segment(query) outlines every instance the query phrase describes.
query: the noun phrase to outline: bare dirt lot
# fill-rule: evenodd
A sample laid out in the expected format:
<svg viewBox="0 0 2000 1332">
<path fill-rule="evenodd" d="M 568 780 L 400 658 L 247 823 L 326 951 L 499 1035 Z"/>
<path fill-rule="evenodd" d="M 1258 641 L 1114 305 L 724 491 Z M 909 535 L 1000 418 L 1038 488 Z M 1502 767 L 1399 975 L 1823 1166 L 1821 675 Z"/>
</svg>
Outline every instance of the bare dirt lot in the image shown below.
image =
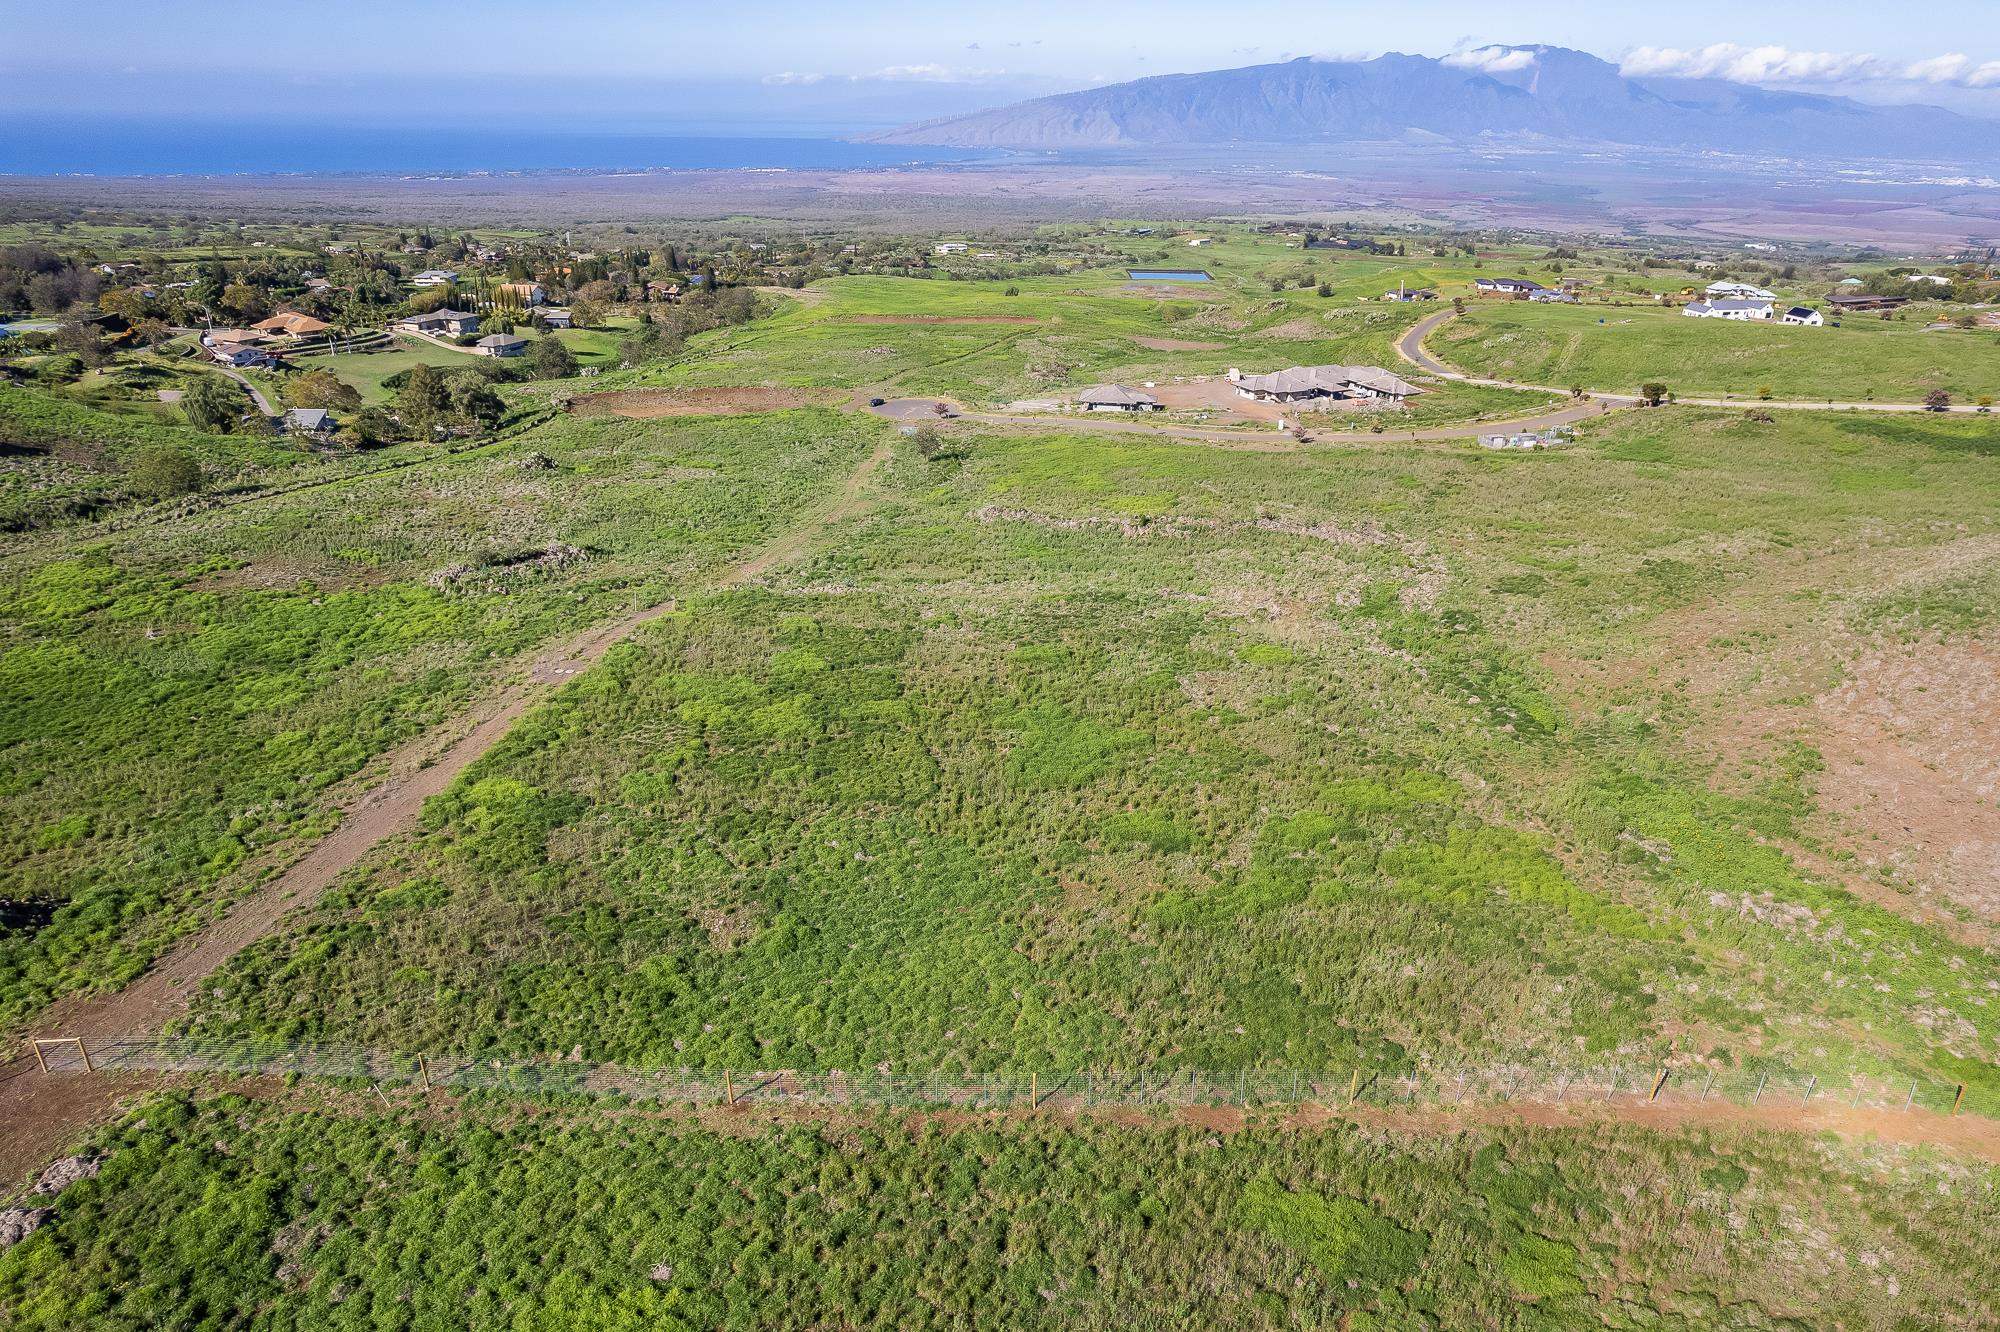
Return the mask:
<svg viewBox="0 0 2000 1332">
<path fill-rule="evenodd" d="M 1209 411 L 1225 414 L 1241 421 L 1275 425 L 1282 414 L 1289 421 L 1297 421 L 1302 416 L 1298 410 L 1241 398 L 1225 378 L 1159 384 L 1150 390 L 1171 412 Z M 1360 401 L 1348 403 L 1337 403 L 1303 412 L 1303 417 L 1308 427 L 1320 426 L 1328 430 L 1353 429 L 1363 427 L 1376 411 Z"/>
<path fill-rule="evenodd" d="M 590 395 L 572 401 L 570 412 L 584 415 L 612 415 L 634 419 L 652 419 L 673 417 L 739 415 L 831 404 L 835 399 L 823 391 L 762 387 L 728 388 L 636 389 Z"/>
<path fill-rule="evenodd" d="M 1988 922 L 2000 918 L 2000 650 L 1980 642 L 1899 644 L 1858 658 L 1844 683 L 1816 700 L 1825 770 L 1820 786 L 1821 800 L 1870 837 L 1860 852 L 1866 860 L 1890 864 L 1921 894 L 1934 894 L 1972 910 Z"/>
</svg>

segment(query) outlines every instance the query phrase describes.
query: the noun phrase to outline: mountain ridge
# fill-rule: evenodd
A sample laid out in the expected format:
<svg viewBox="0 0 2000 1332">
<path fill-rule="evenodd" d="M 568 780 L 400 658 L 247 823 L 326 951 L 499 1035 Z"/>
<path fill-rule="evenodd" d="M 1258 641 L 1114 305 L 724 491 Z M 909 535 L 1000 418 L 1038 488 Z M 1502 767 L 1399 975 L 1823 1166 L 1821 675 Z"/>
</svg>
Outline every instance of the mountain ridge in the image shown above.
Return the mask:
<svg viewBox="0 0 2000 1332">
<path fill-rule="evenodd" d="M 1392 140 L 1416 134 L 1463 142 L 1518 136 L 1668 149 L 1899 158 L 2000 159 L 2000 126 L 1931 106 L 1883 107 L 1832 96 L 1777 91 L 1717 80 L 1625 77 L 1615 65 L 1587 53 L 1550 45 L 1491 49 L 1529 58 L 1495 70 L 1395 51 L 1366 61 L 1298 60 L 1204 72 L 1162 75 L 922 122 L 866 137 L 869 142 L 993 148 L 1074 150 L 1260 143 L 1273 145 Z"/>
</svg>

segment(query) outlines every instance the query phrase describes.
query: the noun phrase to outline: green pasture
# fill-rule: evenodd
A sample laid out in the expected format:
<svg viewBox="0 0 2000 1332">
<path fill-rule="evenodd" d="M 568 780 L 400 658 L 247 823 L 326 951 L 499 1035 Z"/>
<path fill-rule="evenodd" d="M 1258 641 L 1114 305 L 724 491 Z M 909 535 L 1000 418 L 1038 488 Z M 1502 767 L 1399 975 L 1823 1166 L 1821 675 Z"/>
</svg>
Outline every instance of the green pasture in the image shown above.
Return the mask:
<svg viewBox="0 0 2000 1332">
<path fill-rule="evenodd" d="M 1429 347 L 1448 362 L 1482 376 L 1553 386 L 1633 393 L 1645 382 L 1662 382 L 1680 396 L 1755 399 L 1766 393 L 1781 399 L 1840 402 L 1917 402 L 1939 388 L 1963 402 L 2000 394 L 2000 330 L 1926 332 L 1919 321 L 1847 315 L 1838 327 L 1802 327 L 1688 318 L 1678 311 L 1637 308 L 1544 307 L 1512 302 L 1481 304 L 1431 337 Z"/>
</svg>

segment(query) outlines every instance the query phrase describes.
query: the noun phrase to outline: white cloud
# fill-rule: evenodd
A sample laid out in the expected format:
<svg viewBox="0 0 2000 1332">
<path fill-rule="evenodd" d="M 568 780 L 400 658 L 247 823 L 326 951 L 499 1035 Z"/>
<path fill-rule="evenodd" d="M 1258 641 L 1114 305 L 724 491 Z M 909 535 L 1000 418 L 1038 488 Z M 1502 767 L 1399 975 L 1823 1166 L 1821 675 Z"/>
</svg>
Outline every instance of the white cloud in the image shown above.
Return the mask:
<svg viewBox="0 0 2000 1332">
<path fill-rule="evenodd" d="M 1902 75 L 1910 81 L 1975 88 L 2000 87 L 2000 60 L 1979 63 L 1963 53 L 1954 53 L 1907 65 Z"/>
<path fill-rule="evenodd" d="M 1536 53 L 1531 49 L 1513 49 L 1502 46 L 1487 46 L 1446 56 L 1442 62 L 1453 67 L 1477 70 L 1489 74 L 1512 73 L 1528 68 L 1535 63 Z"/>
<path fill-rule="evenodd" d="M 776 86 L 811 86 L 825 81 L 829 77 L 822 73 L 805 73 L 788 71 L 764 76 L 762 82 L 767 85 Z"/>
<path fill-rule="evenodd" d="M 2000 87 L 2000 60 L 1980 63 L 1960 52 L 1909 63 L 1898 62 L 1867 53 L 1841 53 L 1797 50 L 1775 45 L 1748 47 L 1730 42 L 1689 49 L 1647 46 L 1634 49 L 1622 62 L 1622 73 L 1635 77 L 1660 76 L 1721 79 L 1748 84 L 1805 85 L 1868 82 L 1896 82 L 1974 88 Z"/>
</svg>

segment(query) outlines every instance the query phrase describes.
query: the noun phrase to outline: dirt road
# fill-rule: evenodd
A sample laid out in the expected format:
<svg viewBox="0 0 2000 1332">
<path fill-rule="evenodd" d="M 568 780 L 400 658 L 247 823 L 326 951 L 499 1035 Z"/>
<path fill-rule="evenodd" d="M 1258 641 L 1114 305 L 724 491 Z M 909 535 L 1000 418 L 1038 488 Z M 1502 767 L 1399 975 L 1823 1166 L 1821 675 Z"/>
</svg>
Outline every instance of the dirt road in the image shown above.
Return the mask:
<svg viewBox="0 0 2000 1332">
<path fill-rule="evenodd" d="M 1213 428 L 1153 422 L 1137 418 L 1078 413 L 1060 416 L 956 411 L 946 419 L 935 416 L 935 406 L 940 400 L 929 398 L 897 398 L 866 410 L 903 424 L 961 421 L 1005 429 L 1147 436 L 1164 440 L 1188 439 L 1257 452 L 1292 452 L 1304 447 L 1274 428 L 1267 431 Z M 1612 405 L 1588 400 L 1561 409 L 1524 418 L 1412 429 L 1386 428 L 1382 431 L 1328 431 L 1309 424 L 1308 431 L 1312 443 L 1372 443 L 1453 441 L 1476 439 L 1483 435 L 1550 429 L 1604 414 Z"/>
<path fill-rule="evenodd" d="M 155 1034 L 184 1011 L 194 990 L 240 951 L 269 933 L 289 914 L 310 905 L 379 843 L 414 827 L 423 806 L 495 745 L 529 709 L 643 625 L 676 609 L 671 599 L 579 634 L 524 661 L 511 679 L 462 718 L 387 755 L 375 765 L 381 779 L 344 805 L 340 825 L 272 880 L 125 988 L 110 994 L 61 1001 L 42 1017 L 34 1031 L 45 1037 Z M 112 1109 L 119 1097 L 148 1081 L 115 1077 L 47 1077 L 34 1072 L 34 1058 L 24 1050 L 0 1068 L 0 1182 L 19 1176 Z M 753 581 L 803 552 L 825 526 L 851 516 L 864 505 L 866 483 L 891 454 L 885 441 L 852 469 L 828 501 L 783 534 L 706 582 L 707 588 L 729 588 Z"/>
</svg>

